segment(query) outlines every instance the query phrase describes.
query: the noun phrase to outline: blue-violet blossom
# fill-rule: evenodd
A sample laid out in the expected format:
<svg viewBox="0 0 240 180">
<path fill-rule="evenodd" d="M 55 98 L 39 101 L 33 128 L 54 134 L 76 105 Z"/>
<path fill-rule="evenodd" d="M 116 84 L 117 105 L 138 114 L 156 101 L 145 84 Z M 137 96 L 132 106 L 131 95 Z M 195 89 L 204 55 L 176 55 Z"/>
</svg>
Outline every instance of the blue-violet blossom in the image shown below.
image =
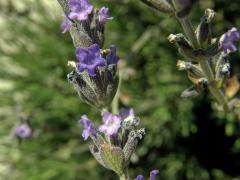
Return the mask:
<svg viewBox="0 0 240 180">
<path fill-rule="evenodd" d="M 80 21 L 84 21 L 88 19 L 88 15 L 91 14 L 92 10 L 93 10 L 93 6 L 90 4 L 88 0 L 70 0 L 69 3 L 70 12 L 68 16 L 69 16 L 69 18 L 74 20 L 75 19 L 79 20 Z"/>
<path fill-rule="evenodd" d="M 82 136 L 86 142 L 86 140 L 87 140 L 89 136 L 93 135 L 94 137 L 96 134 L 96 130 L 93 124 L 88 118 L 86 115 L 83 115 L 80 120 L 80 122 L 79 120 L 80 124 L 84 127 L 84 131 L 83 131 Z"/>
<path fill-rule="evenodd" d="M 16 137 L 23 139 L 28 138 L 31 136 L 32 132 L 31 128 L 26 124 L 21 124 L 15 129 L 15 133 Z"/>
<path fill-rule="evenodd" d="M 220 40 L 221 47 L 223 48 L 224 53 L 229 53 L 238 51 L 237 50 L 236 41 L 240 39 L 240 32 L 236 29 L 238 28 L 233 27 L 233 28 L 224 34 L 222 36 Z"/>
<path fill-rule="evenodd" d="M 114 18 L 108 15 L 108 11 L 109 9 L 105 7 L 102 7 L 99 11 L 98 13 L 99 17 L 99 22 L 103 24 L 104 23 L 108 20 L 112 20 Z"/>
<path fill-rule="evenodd" d="M 94 44 L 87 48 L 77 48 L 76 51 L 76 55 L 79 62 L 77 65 L 77 70 L 80 72 L 84 72 L 82 71 L 87 70 L 90 76 L 94 76 L 96 75 L 96 71 L 97 67 L 101 66 L 105 66 L 106 64 L 105 59 L 101 57 L 99 45 L 95 44 Z"/>
<path fill-rule="evenodd" d="M 114 115 L 109 112 L 105 112 L 102 119 L 103 120 L 103 124 L 99 126 L 98 130 L 103 133 L 104 133 L 109 136 L 111 136 L 117 134 L 119 129 L 121 126 L 121 116 L 117 115 Z"/>
<path fill-rule="evenodd" d="M 150 172 L 150 176 L 149 180 L 155 180 L 156 176 L 160 173 L 159 172 L 158 170 L 153 170 Z M 144 180 L 144 177 L 142 175 L 138 175 L 135 180 Z"/>
</svg>

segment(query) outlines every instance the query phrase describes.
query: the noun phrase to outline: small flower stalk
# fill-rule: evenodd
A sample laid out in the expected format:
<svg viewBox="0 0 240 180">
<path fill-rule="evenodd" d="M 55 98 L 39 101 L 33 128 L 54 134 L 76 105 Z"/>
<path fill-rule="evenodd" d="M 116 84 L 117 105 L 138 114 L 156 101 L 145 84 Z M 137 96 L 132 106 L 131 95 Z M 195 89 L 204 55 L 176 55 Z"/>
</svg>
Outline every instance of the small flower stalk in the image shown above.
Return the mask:
<svg viewBox="0 0 240 180">
<path fill-rule="evenodd" d="M 124 179 L 128 179 L 128 168 L 131 157 L 136 148 L 139 141 L 144 137 L 145 131 L 143 128 L 139 128 L 139 118 L 135 117 L 133 109 L 121 109 L 119 114 L 112 114 L 109 112 L 105 112 L 102 116 L 102 124 L 97 128 L 93 128 L 93 124 L 86 116 L 82 116 L 80 120 L 80 124 L 85 128 L 82 135 L 85 141 L 89 137 L 91 137 L 93 143 L 90 147 L 90 151 L 98 162 L 104 167 L 113 171 L 118 174 L 119 177 L 124 177 Z"/>
</svg>

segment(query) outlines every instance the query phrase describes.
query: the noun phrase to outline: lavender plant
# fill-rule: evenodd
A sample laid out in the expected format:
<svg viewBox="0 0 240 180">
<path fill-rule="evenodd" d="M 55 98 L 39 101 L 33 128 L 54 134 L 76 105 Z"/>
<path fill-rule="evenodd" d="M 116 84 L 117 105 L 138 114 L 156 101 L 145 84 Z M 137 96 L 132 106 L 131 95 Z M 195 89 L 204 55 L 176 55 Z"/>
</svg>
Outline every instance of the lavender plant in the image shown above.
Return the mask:
<svg viewBox="0 0 240 180">
<path fill-rule="evenodd" d="M 230 71 L 229 54 L 237 51 L 237 47 L 236 43 L 240 38 L 240 32 L 234 27 L 220 37 L 214 37 L 212 33 L 212 23 L 216 13 L 211 9 L 206 9 L 204 14 L 199 24 L 195 30 L 190 19 L 191 11 L 197 0 L 141 0 L 147 5 L 159 11 L 174 17 L 179 21 L 185 34 L 171 34 L 168 38 L 171 43 L 175 43 L 178 47 L 179 52 L 186 61 L 180 60 L 177 61 L 177 68 L 181 71 L 187 71 L 188 78 L 192 81 L 193 85 L 182 92 L 181 97 L 184 98 L 192 98 L 197 96 L 207 89 L 208 89 L 211 94 L 217 102 L 217 109 L 229 112 L 237 113 L 237 109 L 239 106 L 239 99 L 233 97 L 239 89 L 238 81 L 234 82 L 234 90 L 228 89 L 228 83 L 230 80 Z M 227 96 L 229 91 L 233 91 L 230 96 Z"/>
<path fill-rule="evenodd" d="M 139 142 L 143 137 L 145 133 L 144 128 L 140 128 L 140 119 L 136 117 L 133 109 L 122 109 L 118 112 L 109 112 L 111 104 L 114 106 L 118 106 L 118 103 L 112 103 L 115 96 L 119 87 L 119 77 L 118 66 L 119 58 L 116 54 L 116 46 L 112 45 L 109 49 L 103 49 L 104 41 L 104 25 L 107 20 L 114 19 L 108 15 L 108 8 L 104 7 L 98 9 L 93 7 L 88 0 L 58 0 L 64 12 L 65 19 L 61 26 L 63 33 L 70 32 L 76 51 L 76 58 L 78 59 L 78 63 L 69 60 L 68 65 L 73 68 L 72 72 L 67 75 L 68 80 L 74 87 L 82 101 L 98 109 L 102 116 L 102 124 L 97 128 L 95 128 L 91 120 L 85 115 L 82 116 L 79 122 L 84 128 L 82 135 L 84 140 L 88 140 L 89 136 L 92 140 L 92 144 L 90 146 L 90 150 L 95 159 L 105 168 L 113 171 L 118 175 L 120 179 L 130 179 L 128 172 L 129 165 L 131 157 L 135 150 Z M 158 173 L 158 170 L 153 170 L 150 174 L 150 179 L 154 180 Z M 137 175 L 136 180 L 143 180 L 143 175 Z M 113 107 L 114 111 L 118 111 L 117 107 Z M 115 97 L 115 101 L 117 101 L 117 97 Z"/>
</svg>

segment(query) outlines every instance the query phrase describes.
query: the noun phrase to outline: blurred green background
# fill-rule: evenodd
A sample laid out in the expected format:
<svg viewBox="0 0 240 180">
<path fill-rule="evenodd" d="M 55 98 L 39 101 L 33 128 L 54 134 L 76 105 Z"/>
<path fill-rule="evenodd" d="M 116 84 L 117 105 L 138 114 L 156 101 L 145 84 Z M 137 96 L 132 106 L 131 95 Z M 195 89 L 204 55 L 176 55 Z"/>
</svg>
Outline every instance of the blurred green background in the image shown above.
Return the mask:
<svg viewBox="0 0 240 180">
<path fill-rule="evenodd" d="M 75 51 L 69 34 L 61 34 L 60 24 L 63 19 L 61 10 L 56 0 L 0 0 L 0 7 L 0 167 L 0 180 L 78 180 L 117 179 L 114 173 L 104 169 L 95 161 L 88 150 L 89 142 L 84 142 L 81 136 L 82 130 L 78 125 L 78 121 L 81 115 L 86 114 L 98 124 L 101 122 L 99 112 L 85 104 L 81 103 L 74 89 L 66 80 L 66 75 L 72 70 L 66 66 L 68 60 L 75 60 Z M 176 60 L 179 56 L 176 47 L 167 42 L 168 34 L 181 32 L 180 25 L 172 18 L 152 10 L 137 0 L 90 0 L 98 7 L 104 5 L 110 8 L 110 13 L 115 19 L 107 23 L 105 32 L 106 38 L 105 48 L 114 43 L 118 46 L 118 53 L 125 65 L 123 81 L 120 94 L 121 106 L 134 108 L 137 114 L 141 118 L 142 126 L 146 128 L 147 133 L 132 159 L 130 174 L 133 178 L 142 173 L 147 177 L 151 169 L 160 169 L 159 179 L 169 180 L 182 179 L 197 180 L 220 179 L 240 179 L 240 125 L 238 120 L 232 116 L 214 112 L 210 103 L 210 97 L 205 94 L 193 100 L 181 100 L 178 95 L 191 84 L 187 78 L 186 74 L 176 70 Z M 192 19 L 196 27 L 206 7 L 210 7 L 218 12 L 213 27 L 214 36 L 220 35 L 233 26 L 240 27 L 240 19 L 239 15 L 240 1 L 210 0 L 201 0 L 196 6 L 192 15 Z M 19 122 L 16 107 L 20 107 L 26 115 L 31 116 L 34 133 L 34 137 L 19 144 L 13 136 L 13 130 Z M 240 72 L 239 52 L 231 56 L 232 69 L 233 73 Z"/>
</svg>

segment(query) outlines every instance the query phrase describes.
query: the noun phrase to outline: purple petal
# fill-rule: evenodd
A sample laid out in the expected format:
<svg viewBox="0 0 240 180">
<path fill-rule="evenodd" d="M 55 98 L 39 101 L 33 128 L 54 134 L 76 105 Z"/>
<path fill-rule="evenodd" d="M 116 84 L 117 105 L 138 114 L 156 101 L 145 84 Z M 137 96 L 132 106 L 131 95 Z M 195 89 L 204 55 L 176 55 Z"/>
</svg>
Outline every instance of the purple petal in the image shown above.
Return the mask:
<svg viewBox="0 0 240 180">
<path fill-rule="evenodd" d="M 117 134 L 119 129 L 121 126 L 121 117 L 118 115 L 114 115 L 109 112 L 105 112 L 103 116 L 103 124 L 100 125 L 98 129 L 100 132 L 104 133 L 108 136 L 111 136 Z"/>
<path fill-rule="evenodd" d="M 32 132 L 31 128 L 26 124 L 22 124 L 18 126 L 15 130 L 15 135 L 20 138 L 24 139 L 25 138 L 29 138 L 31 136 Z"/>
<path fill-rule="evenodd" d="M 90 4 L 88 0 L 70 0 L 69 3 L 70 12 L 68 16 L 69 16 L 70 19 L 76 19 L 80 21 L 84 21 L 88 19 L 88 15 L 91 14 L 92 10 L 93 10 L 93 6 Z"/>
<path fill-rule="evenodd" d="M 112 118 L 112 114 L 110 112 L 106 112 L 103 114 L 102 121 L 103 119 L 103 123 L 107 123 L 108 120 Z"/>
<path fill-rule="evenodd" d="M 82 125 L 84 129 L 82 135 L 85 141 L 87 140 L 89 136 L 94 135 L 92 136 L 96 136 L 96 129 L 95 129 L 93 124 L 88 118 L 86 115 L 83 115 L 80 120 L 81 121 L 79 121 L 81 125 Z"/>
<path fill-rule="evenodd" d="M 143 175 L 138 175 L 135 180 L 144 180 L 144 179 Z"/>
<path fill-rule="evenodd" d="M 76 56 L 79 61 L 79 62 L 77 65 L 77 70 L 80 72 L 84 72 L 82 71 L 87 70 L 90 76 L 94 76 L 96 75 L 96 71 L 99 66 L 105 66 L 106 64 L 105 59 L 101 57 L 100 50 L 99 46 L 96 44 L 94 44 L 87 48 L 77 48 L 76 51 Z"/>
<path fill-rule="evenodd" d="M 114 17 L 110 17 L 108 14 L 108 11 L 109 9 L 105 7 L 102 7 L 99 11 L 98 15 L 99 13 L 99 22 L 103 24 L 108 20 L 112 20 L 113 18 Z"/>
<path fill-rule="evenodd" d="M 233 28 L 224 34 L 222 36 L 220 40 L 220 44 L 223 49 L 224 53 L 229 53 L 237 51 L 237 48 L 236 43 L 240 38 L 240 32 L 236 29 L 238 28 L 233 27 Z"/>
<path fill-rule="evenodd" d="M 150 173 L 150 180 L 155 180 L 156 176 L 160 173 L 159 172 L 158 170 L 152 170 Z"/>
</svg>

